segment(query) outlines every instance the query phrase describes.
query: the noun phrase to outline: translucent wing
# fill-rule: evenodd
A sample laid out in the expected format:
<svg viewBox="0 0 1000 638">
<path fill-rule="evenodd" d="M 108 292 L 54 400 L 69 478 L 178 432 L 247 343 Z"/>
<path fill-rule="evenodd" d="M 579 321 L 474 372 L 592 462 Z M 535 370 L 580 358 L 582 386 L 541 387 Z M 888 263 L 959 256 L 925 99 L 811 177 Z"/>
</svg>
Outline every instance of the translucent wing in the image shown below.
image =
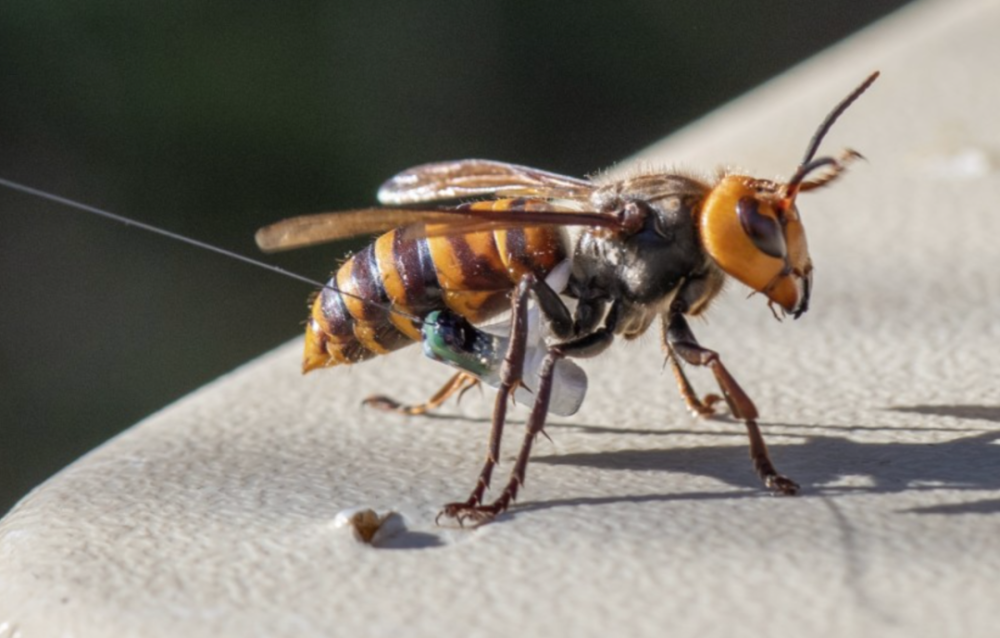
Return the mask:
<svg viewBox="0 0 1000 638">
<path fill-rule="evenodd" d="M 503 228 L 531 226 L 586 226 L 616 228 L 622 224 L 617 214 L 582 211 L 545 201 L 519 198 L 476 202 L 451 208 L 376 208 L 314 214 L 286 219 L 261 229 L 256 234 L 257 245 L 265 252 L 276 252 L 363 235 L 379 233 L 400 227 L 406 227 L 407 237 L 465 234 Z"/>
<path fill-rule="evenodd" d="M 445 223 L 462 221 L 468 216 L 452 214 L 455 211 L 372 208 L 312 214 L 285 219 L 258 230 L 255 237 L 258 247 L 265 252 L 278 252 L 363 235 L 374 234 L 387 231 L 393 228 L 418 223 Z"/>
<path fill-rule="evenodd" d="M 447 200 L 480 197 L 511 197 L 524 196 L 543 199 L 554 199 L 587 200 L 595 187 L 590 181 L 556 174 L 529 167 L 493 161 L 473 159 L 425 164 L 406 170 L 384 183 L 377 194 L 381 203 L 390 206 L 408 205 Z"/>
</svg>

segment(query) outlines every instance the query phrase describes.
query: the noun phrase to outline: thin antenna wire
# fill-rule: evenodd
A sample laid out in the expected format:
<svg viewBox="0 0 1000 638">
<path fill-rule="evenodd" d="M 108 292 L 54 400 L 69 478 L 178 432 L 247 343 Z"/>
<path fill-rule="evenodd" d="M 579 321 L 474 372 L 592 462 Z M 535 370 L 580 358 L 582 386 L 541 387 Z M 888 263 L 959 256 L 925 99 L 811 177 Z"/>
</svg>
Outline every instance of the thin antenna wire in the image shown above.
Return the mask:
<svg viewBox="0 0 1000 638">
<path fill-rule="evenodd" d="M 319 288 L 331 290 L 345 296 L 399 315 L 418 323 L 424 323 L 421 318 L 402 311 L 392 306 L 343 291 L 331 285 L 319 281 L 211 244 L 104 210 L 99 208 L 15 182 L 0 178 L 0 186 L 61 204 L 65 206 L 86 212 L 196 247 L 309 284 Z"/>
</svg>

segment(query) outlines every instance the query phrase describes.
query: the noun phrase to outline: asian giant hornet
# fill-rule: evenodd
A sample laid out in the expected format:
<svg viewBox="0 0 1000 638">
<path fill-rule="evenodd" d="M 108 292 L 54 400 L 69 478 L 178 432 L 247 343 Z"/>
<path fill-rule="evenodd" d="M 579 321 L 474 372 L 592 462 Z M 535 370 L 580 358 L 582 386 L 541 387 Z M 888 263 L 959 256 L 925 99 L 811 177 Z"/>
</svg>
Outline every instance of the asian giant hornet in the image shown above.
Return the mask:
<svg viewBox="0 0 1000 638">
<path fill-rule="evenodd" d="M 492 374 L 498 387 L 486 460 L 468 499 L 443 506 L 442 516 L 482 522 L 506 510 L 519 494 L 534 439 L 543 430 L 554 386 L 561 383 L 557 364 L 602 353 L 617 336 L 633 340 L 661 318 L 663 345 L 683 398 L 693 413 L 711 415 L 717 395 L 698 396 L 679 363 L 709 367 L 733 416 L 745 422 L 753 467 L 765 485 L 777 494 L 794 495 L 800 486 L 774 468 L 758 426 L 756 406 L 723 365 L 718 353 L 699 344 L 686 319 L 704 313 L 730 276 L 766 296 L 772 312 L 800 317 L 808 309 L 813 268 L 796 200 L 798 194 L 831 184 L 859 154 L 848 149 L 837 157 L 815 157 L 823 138 L 842 113 L 877 79 L 877 71 L 846 97 L 823 120 L 808 145 L 802 161 L 786 183 L 727 173 L 712 184 L 677 173 L 647 173 L 615 181 L 585 180 L 495 161 L 471 160 L 425 164 L 400 173 L 381 186 L 377 197 L 384 207 L 292 218 L 259 230 L 256 241 L 264 251 L 283 250 L 363 234 L 385 233 L 345 262 L 315 298 L 306 330 L 303 371 L 357 363 L 421 340 L 430 356 L 450 362 L 460 369 L 427 403 L 405 406 L 385 397 L 370 397 L 369 405 L 408 414 L 423 413 Z M 540 346 L 543 352 L 523 443 L 505 488 L 491 504 L 483 501 L 497 462 L 508 405 L 514 392 L 531 380 L 525 372 L 525 357 Z M 509 337 L 499 345 L 476 326 L 510 309 Z M 550 338 L 538 347 L 528 335 L 529 307 L 532 298 L 547 324 Z M 477 200 L 446 207 L 445 201 Z M 552 277 L 561 268 L 568 276 Z"/>
</svg>

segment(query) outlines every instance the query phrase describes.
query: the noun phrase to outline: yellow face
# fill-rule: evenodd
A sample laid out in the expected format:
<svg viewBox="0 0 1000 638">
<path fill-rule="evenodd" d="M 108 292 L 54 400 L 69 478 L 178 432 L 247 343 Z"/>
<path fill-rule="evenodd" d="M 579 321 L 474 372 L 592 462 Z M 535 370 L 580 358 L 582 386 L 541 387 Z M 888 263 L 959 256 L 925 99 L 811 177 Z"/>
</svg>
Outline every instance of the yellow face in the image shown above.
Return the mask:
<svg viewBox="0 0 1000 638">
<path fill-rule="evenodd" d="M 730 175 L 723 178 L 705 199 L 698 221 L 699 230 L 705 249 L 723 271 L 755 290 L 762 293 L 797 318 L 807 309 L 810 291 L 812 266 L 808 251 L 804 229 L 793 201 L 784 198 L 777 183 L 744 176 Z"/>
</svg>

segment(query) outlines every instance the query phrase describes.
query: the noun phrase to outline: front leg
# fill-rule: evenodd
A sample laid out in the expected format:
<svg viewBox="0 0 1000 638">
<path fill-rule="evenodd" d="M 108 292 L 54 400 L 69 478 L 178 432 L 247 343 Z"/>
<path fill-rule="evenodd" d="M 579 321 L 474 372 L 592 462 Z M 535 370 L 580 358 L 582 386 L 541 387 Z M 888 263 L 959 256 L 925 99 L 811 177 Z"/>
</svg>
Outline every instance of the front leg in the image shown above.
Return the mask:
<svg viewBox="0 0 1000 638">
<path fill-rule="evenodd" d="M 678 357 L 689 364 L 708 367 L 715 377 L 723 396 L 735 418 L 743 420 L 748 432 L 751 458 L 756 472 L 767 487 L 778 494 L 793 495 L 799 491 L 798 484 L 778 472 L 770 459 L 767 448 L 756 421 L 758 414 L 756 407 L 722 363 L 718 353 L 701 346 L 691 331 L 685 318 L 680 312 L 673 312 L 665 319 L 664 337 L 681 384 L 682 392 L 689 405 L 704 405 L 697 398 L 673 357 Z"/>
</svg>

